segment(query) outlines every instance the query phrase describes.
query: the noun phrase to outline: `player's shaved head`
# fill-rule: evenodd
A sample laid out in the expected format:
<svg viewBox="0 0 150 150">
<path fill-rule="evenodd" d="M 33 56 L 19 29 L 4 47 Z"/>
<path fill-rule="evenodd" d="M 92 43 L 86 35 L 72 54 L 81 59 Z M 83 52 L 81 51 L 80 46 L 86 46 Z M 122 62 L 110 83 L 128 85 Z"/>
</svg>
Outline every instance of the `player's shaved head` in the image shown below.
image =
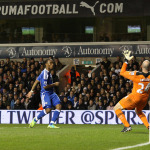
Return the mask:
<svg viewBox="0 0 150 150">
<path fill-rule="evenodd" d="M 144 69 L 148 71 L 150 66 L 150 62 L 147 60 L 145 60 L 142 65 L 142 69 Z"/>
</svg>

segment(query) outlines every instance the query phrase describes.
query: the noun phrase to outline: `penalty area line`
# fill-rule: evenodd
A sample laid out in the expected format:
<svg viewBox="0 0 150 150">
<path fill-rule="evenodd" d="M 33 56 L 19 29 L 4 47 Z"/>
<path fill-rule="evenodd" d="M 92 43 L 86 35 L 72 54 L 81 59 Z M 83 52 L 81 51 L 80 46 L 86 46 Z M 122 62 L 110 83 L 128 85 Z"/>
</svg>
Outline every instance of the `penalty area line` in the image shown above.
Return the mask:
<svg viewBox="0 0 150 150">
<path fill-rule="evenodd" d="M 147 143 L 143 143 L 131 146 L 122 147 L 113 149 L 110 150 L 120 150 L 129 149 L 137 147 L 146 146 L 144 145 L 149 145 L 150 143 L 148 141 Z"/>
</svg>

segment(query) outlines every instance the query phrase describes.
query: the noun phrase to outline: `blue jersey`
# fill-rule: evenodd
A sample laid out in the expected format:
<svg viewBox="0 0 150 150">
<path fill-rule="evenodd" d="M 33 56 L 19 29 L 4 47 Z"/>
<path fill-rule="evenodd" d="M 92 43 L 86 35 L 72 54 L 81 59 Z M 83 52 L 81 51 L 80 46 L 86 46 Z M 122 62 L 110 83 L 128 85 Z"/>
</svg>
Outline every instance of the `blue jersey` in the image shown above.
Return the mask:
<svg viewBox="0 0 150 150">
<path fill-rule="evenodd" d="M 42 87 L 49 85 L 53 83 L 53 79 L 51 74 L 48 70 L 44 69 L 38 77 L 37 80 L 40 81 L 41 87 L 41 93 L 45 93 L 46 92 L 50 94 L 53 94 L 54 92 L 54 91 L 53 87 L 46 90 Z"/>
</svg>

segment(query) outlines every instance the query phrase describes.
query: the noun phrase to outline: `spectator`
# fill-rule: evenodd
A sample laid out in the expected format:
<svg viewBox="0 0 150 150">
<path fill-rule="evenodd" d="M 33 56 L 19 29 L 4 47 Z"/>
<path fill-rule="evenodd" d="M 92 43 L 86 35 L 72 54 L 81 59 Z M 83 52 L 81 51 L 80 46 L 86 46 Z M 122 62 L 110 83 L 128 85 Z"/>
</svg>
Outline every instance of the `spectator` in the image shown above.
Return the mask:
<svg viewBox="0 0 150 150">
<path fill-rule="evenodd" d="M 81 80 L 81 84 L 82 90 L 85 86 L 85 81 L 83 80 Z"/>
<path fill-rule="evenodd" d="M 21 103 L 19 99 L 17 99 L 15 103 L 14 108 L 15 109 L 17 110 L 24 109 L 24 107 Z"/>
<path fill-rule="evenodd" d="M 3 95 L 2 97 L 2 93 L 0 93 L 0 101 L 2 101 Z"/>
<path fill-rule="evenodd" d="M 117 65 L 116 63 L 116 67 L 115 72 L 117 74 L 119 74 L 121 70 L 118 63 Z"/>
<path fill-rule="evenodd" d="M 10 103 L 12 99 L 13 101 L 13 92 L 10 92 L 8 95 L 8 100 Z"/>
<path fill-rule="evenodd" d="M 11 99 L 10 104 L 10 108 L 13 109 L 14 109 L 14 105 L 17 98 L 17 94 L 16 97 L 16 98 Z"/>
<path fill-rule="evenodd" d="M 129 82 L 126 82 L 125 87 L 126 93 L 131 92 L 131 88 Z"/>
<path fill-rule="evenodd" d="M 125 88 L 123 87 L 121 87 L 121 92 L 120 90 L 121 94 L 121 98 L 125 97 L 127 94 L 125 91 Z"/>
<path fill-rule="evenodd" d="M 58 76 L 56 74 L 55 69 L 54 71 L 52 68 L 51 73 L 53 80 L 54 84 L 56 82 L 59 82 Z M 54 91 L 58 94 L 59 94 L 59 87 L 54 87 Z"/>
<path fill-rule="evenodd" d="M 67 110 L 68 109 L 68 105 L 69 103 L 67 97 L 64 97 L 63 101 L 62 102 L 62 110 Z"/>
<path fill-rule="evenodd" d="M 67 87 L 65 87 L 64 91 L 64 95 L 67 96 L 69 96 L 69 92 Z"/>
<path fill-rule="evenodd" d="M 81 77 L 80 78 L 81 80 L 85 80 L 85 76 L 84 73 L 81 73 Z"/>
<path fill-rule="evenodd" d="M 4 60 L 1 60 L 0 63 L 0 68 L 4 68 L 5 66 Z M 0 74 L 1 74 L 1 73 L 0 72 Z"/>
<path fill-rule="evenodd" d="M 123 61 L 121 61 L 121 57 L 119 56 L 117 56 L 117 59 L 114 64 L 115 64 L 116 67 L 116 64 L 120 64 L 118 63 Z"/>
<path fill-rule="evenodd" d="M 104 98 L 103 105 L 104 110 L 106 110 L 106 109 L 108 105 L 106 98 L 105 100 Z"/>
<path fill-rule="evenodd" d="M 100 63 L 107 69 L 108 69 L 111 63 L 107 58 L 108 57 L 104 57 L 103 61 Z"/>
<path fill-rule="evenodd" d="M 27 64 L 27 59 L 25 58 L 23 58 L 22 65 L 23 63 L 25 67 Z"/>
<path fill-rule="evenodd" d="M 73 91 L 71 91 L 69 96 L 67 97 L 70 102 L 71 100 L 72 105 L 74 105 L 74 99 L 75 95 L 74 95 Z"/>
<path fill-rule="evenodd" d="M 115 94 L 115 90 L 114 86 L 111 86 L 110 91 L 110 95 L 112 98 Z"/>
<path fill-rule="evenodd" d="M 3 73 L 3 68 L 0 68 L 0 75 L 2 78 L 4 71 Z"/>
<path fill-rule="evenodd" d="M 96 78 L 95 73 L 94 71 L 91 75 L 90 81 L 91 80 L 95 80 L 95 76 Z"/>
<path fill-rule="evenodd" d="M 21 68 L 21 73 L 24 73 L 28 70 L 25 68 L 25 64 L 23 63 L 22 63 Z"/>
<path fill-rule="evenodd" d="M 59 96 L 61 102 L 62 102 L 65 95 L 66 94 L 62 91 Z"/>
<path fill-rule="evenodd" d="M 24 107 L 26 110 L 29 109 L 29 105 L 30 101 L 29 103 L 29 98 L 26 98 L 24 103 Z"/>
<path fill-rule="evenodd" d="M 132 58 L 133 63 L 133 67 L 135 65 L 137 70 L 139 70 L 139 63 L 137 61 L 135 55 L 133 59 Z"/>
<path fill-rule="evenodd" d="M 0 99 L 0 109 L 3 109 L 2 102 Z"/>
<path fill-rule="evenodd" d="M 81 84 L 79 82 L 77 92 L 78 95 L 81 94 L 83 89 L 82 88 Z"/>
<path fill-rule="evenodd" d="M 39 63 L 40 65 L 44 64 L 44 61 L 42 57 L 39 59 Z"/>
<path fill-rule="evenodd" d="M 55 68 L 56 73 L 57 72 L 62 69 L 62 65 L 58 58 L 56 58 L 54 59 L 55 63 L 55 67 L 54 65 Z"/>
<path fill-rule="evenodd" d="M 5 89 L 4 87 L 2 92 L 3 96 L 6 96 L 7 98 L 8 94 L 6 87 Z"/>
<path fill-rule="evenodd" d="M 100 100 L 96 108 L 98 110 L 104 110 L 103 105 L 103 104 Z"/>
<path fill-rule="evenodd" d="M 11 83 L 10 82 L 9 86 L 8 90 L 9 88 L 9 93 L 13 93 L 13 84 Z"/>
<path fill-rule="evenodd" d="M 83 101 L 80 97 L 79 100 L 79 102 L 77 108 L 77 110 L 85 110 L 85 104 L 84 106 Z"/>
<path fill-rule="evenodd" d="M 81 81 L 80 82 L 80 77 L 78 76 L 77 75 L 76 79 L 75 83 L 76 81 L 76 85 L 78 85 Z"/>
<path fill-rule="evenodd" d="M 7 105 L 9 105 L 8 101 L 6 96 L 3 95 L 2 104 L 2 109 L 6 109 L 7 107 Z"/>
<path fill-rule="evenodd" d="M 120 101 L 121 99 L 120 92 L 118 90 L 116 93 L 116 97 L 117 101 Z"/>
<path fill-rule="evenodd" d="M 9 110 L 11 109 L 10 105 L 7 105 L 6 109 Z"/>
<path fill-rule="evenodd" d="M 94 100 L 90 100 L 89 103 L 88 110 L 96 110 L 96 106 L 93 101 Z"/>
<path fill-rule="evenodd" d="M 115 94 L 112 99 L 113 104 L 116 105 L 118 102 Z"/>
<path fill-rule="evenodd" d="M 71 105 L 73 104 L 68 103 L 68 107 L 67 110 L 73 110 L 75 108 Z"/>
<path fill-rule="evenodd" d="M 84 102 L 83 102 L 85 106 L 86 110 L 88 108 L 89 102 L 88 97 L 86 96 L 84 96 Z"/>
<path fill-rule="evenodd" d="M 110 106 L 107 106 L 106 110 L 113 110 L 114 108 L 114 103 L 111 101 L 109 105 Z"/>
<path fill-rule="evenodd" d="M 106 93 L 107 104 L 108 103 L 111 101 L 110 93 Z"/>
<path fill-rule="evenodd" d="M 85 96 L 87 93 L 87 88 L 85 86 L 83 89 L 82 95 Z"/>
<path fill-rule="evenodd" d="M 68 71 L 65 76 L 67 77 L 68 81 L 68 83 L 72 85 L 73 81 L 76 81 L 76 78 L 81 75 L 76 71 L 74 67 L 72 67 L 71 70 Z"/>
<path fill-rule="evenodd" d="M 133 65 L 133 61 L 131 59 L 128 63 L 127 69 L 131 71 L 132 71 Z"/>
<path fill-rule="evenodd" d="M 67 85 L 68 92 L 72 91 L 71 90 L 71 86 L 72 85 L 68 84 Z"/>
<path fill-rule="evenodd" d="M 78 103 L 78 98 L 76 97 L 74 97 L 74 103 L 73 108 L 76 109 L 77 109 Z"/>
<path fill-rule="evenodd" d="M 72 90 L 74 87 L 76 91 L 78 88 L 75 81 L 74 80 L 72 87 L 71 86 Z"/>
<path fill-rule="evenodd" d="M 20 94 L 19 93 L 17 87 L 15 87 L 14 90 L 13 94 L 16 95 Z"/>
</svg>

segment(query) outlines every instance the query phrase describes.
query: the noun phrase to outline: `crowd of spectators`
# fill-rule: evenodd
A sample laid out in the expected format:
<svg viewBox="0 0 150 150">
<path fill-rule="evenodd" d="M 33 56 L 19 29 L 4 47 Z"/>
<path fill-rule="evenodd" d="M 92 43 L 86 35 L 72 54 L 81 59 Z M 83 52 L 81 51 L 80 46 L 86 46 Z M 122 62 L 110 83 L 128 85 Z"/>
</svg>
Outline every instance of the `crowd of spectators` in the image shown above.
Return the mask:
<svg viewBox="0 0 150 150">
<path fill-rule="evenodd" d="M 125 96 L 131 93 L 132 87 L 132 81 L 131 81 L 120 76 L 120 71 L 123 63 L 120 57 L 117 57 L 115 62 L 113 63 L 106 58 L 104 58 L 100 65 L 99 69 L 99 73 L 92 73 L 91 78 L 86 74 L 82 72 L 77 75 L 74 67 L 71 70 L 71 82 L 67 84 L 67 85 L 59 94 L 59 89 L 54 89 L 59 96 L 61 101 L 62 106 L 62 110 L 112 110 L 115 104 L 121 99 Z M 0 109 L 37 109 L 41 106 L 40 91 L 40 85 L 39 83 L 31 99 L 27 98 L 26 95 L 31 88 L 35 80 L 44 68 L 44 63 L 43 58 L 36 60 L 34 58 L 28 59 L 24 58 L 22 62 L 13 61 L 8 58 L 5 61 L 3 60 L 0 61 Z M 127 70 L 131 71 L 136 70 L 141 70 L 141 65 L 145 58 L 141 58 L 141 59 L 138 63 L 135 57 L 129 62 Z M 55 65 L 54 66 L 55 70 L 50 70 L 53 77 L 54 82 L 58 80 L 56 73 L 58 71 L 62 68 L 62 65 L 58 58 L 54 58 Z M 149 110 L 150 105 L 150 101 L 148 101 L 148 105 L 144 108 Z"/>
<path fill-rule="evenodd" d="M 117 57 L 116 61 L 114 63 L 110 62 L 107 58 L 104 58 L 100 65 L 99 73 L 98 74 L 94 73 L 92 73 L 91 77 L 88 77 L 88 74 L 81 73 L 80 78 L 79 76 L 71 82 L 71 84 L 68 83 L 64 90 L 65 91 L 61 91 L 60 98 L 62 102 L 62 109 L 67 109 L 82 110 L 86 109 L 91 110 L 113 110 L 114 105 L 118 103 L 119 99 L 120 100 L 127 95 L 131 93 L 133 85 L 131 81 L 121 76 L 120 75 L 121 68 L 123 64 L 123 62 L 120 57 Z M 142 59 L 138 62 L 134 56 L 134 59 L 130 61 L 127 69 L 130 71 L 139 70 L 141 71 L 141 67 L 140 67 L 145 58 L 140 58 Z M 150 105 L 150 100 L 145 108 L 145 109 L 149 109 Z"/>
<path fill-rule="evenodd" d="M 40 93 L 40 85 L 39 83 L 31 99 L 27 98 L 26 95 L 31 89 L 32 86 L 35 80 L 44 68 L 44 63 L 43 58 L 38 59 L 40 60 L 36 60 L 33 58 L 27 60 L 25 57 L 22 62 L 10 60 L 11 59 L 7 58 L 6 61 L 2 60 L 0 62 L 0 109 L 37 109 L 39 108 L 41 104 Z M 56 79 L 57 80 L 56 72 L 60 70 L 63 67 L 58 58 L 54 58 L 54 66 L 55 70 L 51 70 L 51 73 L 53 77 L 54 83 Z M 57 93 L 58 93 L 58 89 L 55 89 Z"/>
</svg>

